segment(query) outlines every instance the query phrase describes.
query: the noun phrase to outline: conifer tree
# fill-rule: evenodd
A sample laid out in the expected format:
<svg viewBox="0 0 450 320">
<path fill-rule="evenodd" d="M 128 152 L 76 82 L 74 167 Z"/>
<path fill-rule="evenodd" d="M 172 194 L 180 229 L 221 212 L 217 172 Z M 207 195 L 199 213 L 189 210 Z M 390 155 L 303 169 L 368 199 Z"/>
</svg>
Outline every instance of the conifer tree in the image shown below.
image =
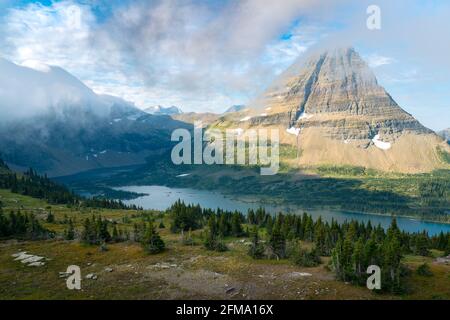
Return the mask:
<svg viewBox="0 0 450 320">
<path fill-rule="evenodd" d="M 112 237 L 112 241 L 116 242 L 120 242 L 121 240 L 119 232 L 116 225 L 113 226 Z"/>
<path fill-rule="evenodd" d="M 220 233 L 224 230 L 220 231 L 220 222 L 218 223 L 215 215 L 211 215 L 208 221 L 208 227 L 206 231 L 206 237 L 205 235 L 204 245 L 206 249 L 211 250 L 222 252 L 228 250 L 226 246 L 223 242 Z"/>
<path fill-rule="evenodd" d="M 355 281 L 360 284 L 364 283 L 364 277 L 367 266 L 366 267 L 364 252 L 364 245 L 362 237 L 360 237 L 356 243 L 353 251 L 352 258 L 353 268 L 355 276 Z"/>
<path fill-rule="evenodd" d="M 73 221 L 70 219 L 68 223 L 68 228 L 65 230 L 64 237 L 67 240 L 74 240 L 75 238 L 75 231 Z"/>
<path fill-rule="evenodd" d="M 413 253 L 417 255 L 424 256 L 426 256 L 425 257 L 430 255 L 430 251 L 428 249 L 428 236 L 424 233 L 418 233 L 414 238 Z"/>
<path fill-rule="evenodd" d="M 301 248 L 298 244 L 293 250 L 289 258 L 292 261 L 297 265 L 303 267 L 314 267 L 320 264 L 321 260 L 317 250 L 316 247 L 309 251 Z"/>
<path fill-rule="evenodd" d="M 275 254 L 278 259 L 282 259 L 286 257 L 286 239 L 282 232 L 281 231 L 281 221 L 278 216 L 272 230 L 272 232 L 269 239 L 269 244 L 272 249 L 273 253 Z"/>
<path fill-rule="evenodd" d="M 345 279 L 344 274 L 344 267 L 342 263 L 343 259 L 342 257 L 343 255 L 343 241 L 340 235 L 339 236 L 335 247 L 332 251 L 332 268 L 333 268 L 337 278 L 341 280 Z"/>
<path fill-rule="evenodd" d="M 450 255 L 450 235 L 448 238 L 447 245 L 445 251 L 445 255 Z"/>
<path fill-rule="evenodd" d="M 376 237 L 375 232 L 372 231 L 371 235 L 367 242 L 365 243 L 364 248 L 364 261 L 366 262 L 367 266 L 374 265 L 379 265 L 380 263 L 379 259 L 377 259 L 378 253 L 378 246 L 376 242 Z"/>
<path fill-rule="evenodd" d="M 153 222 L 149 222 L 144 236 L 142 242 L 142 244 L 147 252 L 151 254 L 156 254 L 162 252 L 165 248 L 165 244 L 156 230 L 153 224 Z"/>
<path fill-rule="evenodd" d="M 236 212 L 234 213 L 233 213 L 231 221 L 231 232 L 233 236 L 238 237 L 243 235 L 243 233 L 244 233 L 242 228 L 240 214 Z"/>
<path fill-rule="evenodd" d="M 400 239 L 399 241 L 400 233 L 395 219 L 393 219 L 390 227 L 387 232 L 387 236 L 383 243 L 382 248 L 383 265 L 382 266 L 382 279 L 383 287 L 387 290 L 393 293 L 397 293 L 401 292 L 402 288 L 401 283 L 401 270 L 402 272 L 401 259 L 402 257 Z"/>
<path fill-rule="evenodd" d="M 55 218 L 54 214 L 50 211 L 47 216 L 46 221 L 48 223 L 53 223 L 55 222 Z"/>
<path fill-rule="evenodd" d="M 260 259 L 263 257 L 264 253 L 264 248 L 259 239 L 259 233 L 257 225 L 254 225 L 251 231 L 250 235 L 251 239 L 251 243 L 250 248 L 248 253 L 252 258 L 256 259 Z"/>
</svg>

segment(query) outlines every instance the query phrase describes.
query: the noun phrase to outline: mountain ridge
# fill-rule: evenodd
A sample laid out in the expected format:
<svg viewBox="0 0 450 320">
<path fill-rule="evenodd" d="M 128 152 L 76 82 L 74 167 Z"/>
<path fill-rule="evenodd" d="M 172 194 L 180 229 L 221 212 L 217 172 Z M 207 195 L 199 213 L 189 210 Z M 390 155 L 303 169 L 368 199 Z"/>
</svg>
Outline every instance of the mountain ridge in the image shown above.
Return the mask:
<svg viewBox="0 0 450 320">
<path fill-rule="evenodd" d="M 239 112 L 245 109 L 247 107 L 244 105 L 234 105 L 230 107 L 223 113 L 228 113 Z"/>
<path fill-rule="evenodd" d="M 5 84 L 11 90 L 0 90 L 0 111 L 5 118 L 12 106 L 23 110 L 0 121 L 0 148 L 3 158 L 12 168 L 22 170 L 32 167 L 42 173 L 46 173 L 50 176 L 60 176 L 100 168 L 117 167 L 144 164 L 147 158 L 164 153 L 171 147 L 170 134 L 175 128 L 187 128 L 191 127 L 166 115 L 150 115 L 139 109 L 133 104 L 115 96 L 98 95 L 71 74 L 59 67 L 50 67 L 47 71 L 37 70 L 11 63 L 3 59 L 0 64 L 0 76 L 0 84 Z M 41 96 L 41 105 L 27 105 L 28 99 Z M 58 88 L 70 95 L 61 94 Z M 30 95 L 24 95 L 23 90 L 28 91 Z M 7 80 L 12 74 L 14 81 Z"/>
</svg>

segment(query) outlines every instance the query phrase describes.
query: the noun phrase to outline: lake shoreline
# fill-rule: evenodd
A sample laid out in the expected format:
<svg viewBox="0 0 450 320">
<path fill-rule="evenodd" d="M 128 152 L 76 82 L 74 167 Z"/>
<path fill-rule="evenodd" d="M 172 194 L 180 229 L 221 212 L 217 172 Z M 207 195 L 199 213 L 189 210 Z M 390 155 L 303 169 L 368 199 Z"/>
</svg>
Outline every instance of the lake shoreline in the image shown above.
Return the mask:
<svg viewBox="0 0 450 320">
<path fill-rule="evenodd" d="M 386 214 L 342 209 L 334 206 L 324 206 L 306 207 L 272 201 L 266 198 L 262 201 L 258 201 L 258 197 L 250 196 L 241 197 L 221 192 L 217 190 L 212 191 L 186 188 L 173 188 L 165 186 L 155 185 L 151 186 L 131 186 L 115 187 L 115 189 L 150 194 L 147 196 L 138 198 L 130 201 L 126 201 L 127 204 L 134 204 L 143 207 L 144 209 L 164 211 L 179 198 L 187 203 L 199 204 L 203 207 L 209 207 L 213 209 L 221 208 L 232 211 L 237 210 L 245 214 L 250 208 L 255 210 L 260 207 L 264 207 L 269 212 L 275 214 L 280 212 L 300 214 L 307 212 L 318 218 L 320 216 L 326 220 L 334 217 L 338 220 L 348 219 L 349 220 L 353 219 L 361 221 L 370 220 L 376 226 L 379 222 L 384 227 L 394 218 L 401 221 L 407 230 L 411 232 L 420 232 L 424 230 L 433 233 L 437 230 L 446 231 L 450 231 L 450 224 L 442 221 L 435 221 L 428 219 L 421 219 L 416 216 L 410 216 L 394 214 Z"/>
<path fill-rule="evenodd" d="M 415 221 L 442 224 L 450 226 L 450 221 L 443 221 L 431 219 L 425 219 L 415 215 L 407 215 L 382 213 L 378 212 L 361 210 L 360 211 L 342 208 L 341 206 L 322 206 L 319 205 L 311 207 L 303 207 L 298 211 L 319 210 L 342 211 L 358 214 L 396 218 L 407 218 Z M 291 204 L 284 203 L 280 198 L 278 202 L 274 197 L 273 199 L 268 201 L 264 200 L 258 201 L 258 196 L 239 196 L 233 193 L 230 193 L 218 190 L 207 190 L 210 192 L 222 195 L 229 199 L 250 204 L 262 203 L 262 207 L 275 205 L 288 206 L 299 206 L 293 203 Z M 183 189 L 190 190 L 207 191 L 202 189 L 195 189 L 162 185 L 158 185 L 134 185 L 138 187 L 155 186 L 160 186 L 175 189 Z M 122 189 L 133 186 L 121 186 L 119 187 L 111 187 L 111 189 L 116 190 L 130 192 Z M 132 201 L 142 197 L 141 195 L 127 199 L 116 199 L 121 200 Z M 143 197 L 149 194 L 142 193 Z"/>
</svg>

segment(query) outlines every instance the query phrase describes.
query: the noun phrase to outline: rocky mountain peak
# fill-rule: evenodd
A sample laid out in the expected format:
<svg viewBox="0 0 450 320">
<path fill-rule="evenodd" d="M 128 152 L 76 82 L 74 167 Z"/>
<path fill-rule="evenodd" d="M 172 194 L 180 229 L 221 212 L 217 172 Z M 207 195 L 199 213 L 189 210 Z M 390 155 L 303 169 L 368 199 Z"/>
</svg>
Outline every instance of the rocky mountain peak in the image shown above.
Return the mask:
<svg viewBox="0 0 450 320">
<path fill-rule="evenodd" d="M 354 115 L 369 115 L 378 116 L 390 113 L 398 113 L 402 111 L 388 93 L 378 83 L 374 74 L 367 64 L 353 48 L 337 48 L 313 55 L 306 63 L 298 75 L 289 81 L 285 87 L 289 88 L 285 97 L 286 101 L 291 101 L 296 104 L 296 116 L 304 112 L 313 114 L 318 113 L 327 113 L 342 112 Z"/>
<path fill-rule="evenodd" d="M 373 137 L 379 131 L 395 133 L 406 129 L 408 130 L 424 132 L 429 131 L 409 114 L 401 108 L 378 82 L 375 75 L 369 66 L 355 50 L 351 48 L 334 48 L 312 54 L 308 59 L 294 65 L 286 72 L 255 102 L 254 107 L 259 114 L 267 114 L 268 118 L 264 119 L 254 119 L 254 121 L 277 122 L 281 121 L 288 127 L 298 127 L 304 125 L 306 120 L 312 117 L 317 121 L 319 117 L 329 117 L 345 119 L 357 119 L 366 128 L 364 133 L 359 131 L 358 136 Z M 347 137 L 355 136 L 356 132 L 339 131 Z"/>
<path fill-rule="evenodd" d="M 419 123 L 413 116 L 402 109 L 378 82 L 375 75 L 369 66 L 353 48 L 334 48 L 312 54 L 305 60 L 300 61 L 289 68 L 272 84 L 266 92 L 249 105 L 246 110 L 224 116 L 215 125 L 227 127 L 234 125 L 244 128 L 276 128 L 280 129 L 282 143 L 292 146 L 297 149 L 298 156 L 292 162 L 299 166 L 342 165 L 363 166 L 385 171 L 416 172 L 429 171 L 444 166 L 437 152 L 438 148 L 449 149 L 436 134 Z"/>
</svg>

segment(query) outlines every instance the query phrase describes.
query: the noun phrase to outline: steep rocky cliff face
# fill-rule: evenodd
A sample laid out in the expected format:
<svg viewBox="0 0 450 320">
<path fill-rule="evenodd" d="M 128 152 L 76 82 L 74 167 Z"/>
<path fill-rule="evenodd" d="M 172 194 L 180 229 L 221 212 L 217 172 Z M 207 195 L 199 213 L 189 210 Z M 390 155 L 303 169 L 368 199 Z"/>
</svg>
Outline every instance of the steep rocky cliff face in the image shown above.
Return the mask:
<svg viewBox="0 0 450 320">
<path fill-rule="evenodd" d="M 367 64 L 353 48 L 338 48 L 312 55 L 305 63 L 294 65 L 281 76 L 262 96 L 255 100 L 246 111 L 232 114 L 221 119 L 216 126 L 237 126 L 241 128 L 276 127 L 282 131 L 282 142 L 293 145 L 301 150 L 300 155 L 295 164 L 303 166 L 332 165 L 358 165 L 388 171 L 413 172 L 423 172 L 444 166 L 436 150 L 438 147 L 448 149 L 440 137 L 422 125 L 411 115 L 402 109 L 378 82 L 374 74 Z"/>
</svg>

